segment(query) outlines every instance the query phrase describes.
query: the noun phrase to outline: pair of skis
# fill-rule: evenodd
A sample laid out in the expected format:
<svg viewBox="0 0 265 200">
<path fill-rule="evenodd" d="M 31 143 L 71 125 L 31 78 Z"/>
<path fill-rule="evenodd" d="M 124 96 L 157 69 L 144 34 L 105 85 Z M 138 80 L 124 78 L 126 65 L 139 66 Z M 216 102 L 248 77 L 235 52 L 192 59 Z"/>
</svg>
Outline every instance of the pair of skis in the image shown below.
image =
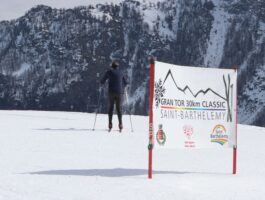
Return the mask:
<svg viewBox="0 0 265 200">
<path fill-rule="evenodd" d="M 121 133 L 122 131 L 122 129 L 120 129 L 116 130 L 118 129 L 112 131 L 118 131 Z M 107 130 L 109 131 L 107 132 L 111 132 L 112 130 L 112 128 Z"/>
</svg>

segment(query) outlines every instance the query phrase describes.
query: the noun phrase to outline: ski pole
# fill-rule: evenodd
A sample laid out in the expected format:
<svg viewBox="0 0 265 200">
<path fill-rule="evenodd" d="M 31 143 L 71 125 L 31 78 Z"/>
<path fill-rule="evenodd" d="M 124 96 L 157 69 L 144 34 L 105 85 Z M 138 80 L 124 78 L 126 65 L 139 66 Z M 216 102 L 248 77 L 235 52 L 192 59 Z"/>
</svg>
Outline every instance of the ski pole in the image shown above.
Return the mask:
<svg viewBox="0 0 265 200">
<path fill-rule="evenodd" d="M 95 130 L 95 126 L 98 112 L 99 108 L 100 101 L 101 93 L 102 90 L 100 85 L 99 84 L 98 95 L 98 101 L 96 110 L 95 115 L 94 123 L 92 131 L 93 130 L 94 131 Z M 97 73 L 97 78 L 99 78 L 99 73 Z"/>
<path fill-rule="evenodd" d="M 131 111 L 132 110 L 128 109 L 129 111 L 130 122 L 131 126 L 131 132 L 133 132 L 133 127 L 131 117 Z M 127 103 L 127 105 L 129 109 L 129 102 L 128 98 L 127 89 L 125 89 L 125 95 Z"/>
</svg>

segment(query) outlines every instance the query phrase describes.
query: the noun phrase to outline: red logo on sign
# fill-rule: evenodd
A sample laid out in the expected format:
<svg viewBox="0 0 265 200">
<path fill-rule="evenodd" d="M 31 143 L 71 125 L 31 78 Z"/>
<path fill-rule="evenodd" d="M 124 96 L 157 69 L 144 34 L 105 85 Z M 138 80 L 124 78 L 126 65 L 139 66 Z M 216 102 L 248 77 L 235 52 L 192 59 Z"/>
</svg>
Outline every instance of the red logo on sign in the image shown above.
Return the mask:
<svg viewBox="0 0 265 200">
<path fill-rule="evenodd" d="M 163 125 L 161 124 L 159 124 L 159 128 L 156 135 L 156 138 L 159 145 L 164 145 L 166 141 L 166 135 L 164 131 L 163 130 Z"/>
<path fill-rule="evenodd" d="M 190 140 L 193 134 L 193 127 L 190 125 L 186 125 L 183 127 L 183 131 L 184 133 L 188 139 L 189 140 Z"/>
<path fill-rule="evenodd" d="M 190 125 L 185 125 L 183 128 L 183 133 L 185 134 L 186 138 L 186 140 L 184 142 L 184 147 L 189 148 L 195 148 L 195 143 L 192 138 L 193 134 L 194 134 L 194 130 L 192 126 Z"/>
</svg>

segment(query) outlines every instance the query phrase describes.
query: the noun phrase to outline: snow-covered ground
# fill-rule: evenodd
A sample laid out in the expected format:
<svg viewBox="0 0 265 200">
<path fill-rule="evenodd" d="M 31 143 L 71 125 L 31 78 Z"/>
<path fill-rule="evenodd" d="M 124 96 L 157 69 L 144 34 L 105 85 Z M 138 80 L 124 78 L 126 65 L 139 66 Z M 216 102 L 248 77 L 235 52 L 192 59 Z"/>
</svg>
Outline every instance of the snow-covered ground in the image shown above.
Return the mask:
<svg viewBox="0 0 265 200">
<path fill-rule="evenodd" d="M 265 193 L 264 187 L 265 171 L 265 128 L 239 125 L 238 140 L 238 175 L 232 175 L 232 149 L 160 150 L 154 150 L 154 174 L 152 180 L 147 179 L 147 165 L 148 117 L 132 116 L 134 132 L 130 132 L 129 116 L 124 116 L 124 132 L 120 133 L 116 131 L 109 133 L 105 130 L 107 119 L 107 115 L 98 115 L 96 130 L 91 131 L 95 114 L 58 112 L 12 111 L 0 111 L 0 200 L 69 200 L 122 199 L 131 200 L 142 199 L 189 200 L 204 200 L 208 199 L 221 200 L 256 200 L 264 199 Z M 115 116 L 115 125 L 117 125 L 117 120 Z"/>
</svg>

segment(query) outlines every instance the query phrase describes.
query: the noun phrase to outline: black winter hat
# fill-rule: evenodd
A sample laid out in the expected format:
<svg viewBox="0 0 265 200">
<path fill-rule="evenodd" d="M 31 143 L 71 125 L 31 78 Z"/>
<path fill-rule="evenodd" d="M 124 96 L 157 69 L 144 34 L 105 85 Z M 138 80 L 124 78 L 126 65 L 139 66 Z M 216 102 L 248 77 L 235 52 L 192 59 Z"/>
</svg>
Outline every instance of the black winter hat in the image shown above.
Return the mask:
<svg viewBox="0 0 265 200">
<path fill-rule="evenodd" d="M 113 61 L 111 65 L 112 68 L 115 69 L 119 66 L 119 63 L 117 61 Z"/>
</svg>

